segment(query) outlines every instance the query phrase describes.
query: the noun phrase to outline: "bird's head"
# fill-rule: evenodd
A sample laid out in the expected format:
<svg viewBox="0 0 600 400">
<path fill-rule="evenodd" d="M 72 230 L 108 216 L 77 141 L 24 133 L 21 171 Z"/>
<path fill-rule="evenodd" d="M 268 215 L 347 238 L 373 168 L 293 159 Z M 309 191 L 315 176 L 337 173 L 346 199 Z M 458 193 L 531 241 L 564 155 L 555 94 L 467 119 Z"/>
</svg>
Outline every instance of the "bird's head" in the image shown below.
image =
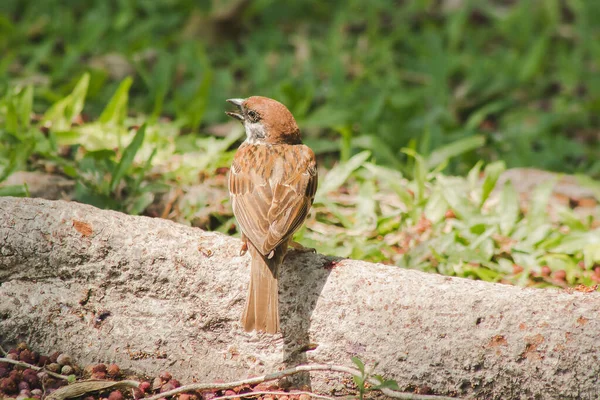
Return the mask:
<svg viewBox="0 0 600 400">
<path fill-rule="evenodd" d="M 294 118 L 290 111 L 281 103 L 275 100 L 269 98 L 258 96 L 253 96 L 246 99 L 227 99 L 228 102 L 238 107 L 238 112 L 226 112 L 226 114 L 241 121 L 244 125 L 247 137 L 246 141 L 251 144 L 257 144 L 261 143 L 272 144 L 284 143 L 287 144 L 296 144 L 301 143 L 300 131 Z"/>
</svg>

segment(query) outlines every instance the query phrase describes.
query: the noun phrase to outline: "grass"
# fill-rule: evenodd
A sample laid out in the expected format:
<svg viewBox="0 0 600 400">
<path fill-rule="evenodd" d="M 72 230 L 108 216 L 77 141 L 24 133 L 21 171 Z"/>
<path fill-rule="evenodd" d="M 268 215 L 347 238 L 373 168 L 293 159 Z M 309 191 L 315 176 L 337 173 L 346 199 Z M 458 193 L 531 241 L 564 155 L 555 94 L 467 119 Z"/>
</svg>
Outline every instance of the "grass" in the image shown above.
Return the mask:
<svg viewBox="0 0 600 400">
<path fill-rule="evenodd" d="M 600 19 L 600 5 L 594 1 L 464 1 L 463 7 L 451 7 L 449 2 L 420 1 L 401 3 L 347 1 L 286 3 L 269 1 L 198 2 L 179 0 L 147 2 L 116 1 L 64 2 L 45 0 L 43 9 L 31 1 L 5 0 L 0 5 L 0 129 L 0 183 L 18 170 L 41 170 L 63 175 L 76 182 L 72 199 L 133 214 L 155 215 L 150 209 L 164 207 L 159 214 L 190 223 L 203 210 L 210 210 L 206 227 L 232 233 L 232 220 L 223 174 L 243 133 L 237 125 L 224 125 L 225 98 L 260 94 L 275 97 L 289 106 L 324 168 L 312 216 L 297 239 L 326 253 L 464 277 L 531 286 L 590 286 L 600 281 L 600 236 L 597 220 L 577 215 L 570 207 L 552 203 L 552 182 L 538 185 L 525 209 L 513 184 L 497 184 L 504 169 L 523 166 L 581 174 L 581 180 L 599 195 L 600 149 L 598 144 L 600 29 L 592 22 Z M 216 195 L 189 199 L 171 212 L 165 204 L 175 191 L 186 192 L 203 180 L 212 181 Z M 27 185 L 0 186 L 0 195 L 28 196 Z"/>
<path fill-rule="evenodd" d="M 479 159 L 504 160 L 509 167 L 532 166 L 558 171 L 600 174 L 598 142 L 600 29 L 594 22 L 600 18 L 600 4 L 596 1 L 522 0 L 512 4 L 500 1 L 462 1 L 463 7 L 452 7 L 449 2 L 419 0 L 414 2 L 374 1 L 367 7 L 363 1 L 302 1 L 292 5 L 271 0 L 208 2 L 185 0 L 90 2 L 47 0 L 43 2 L 7 0 L 0 5 L 0 93 L 33 83 L 38 94 L 33 109 L 40 113 L 70 92 L 86 71 L 90 77 L 84 116 L 95 120 L 124 77 L 131 75 L 130 112 L 153 117 L 167 116 L 188 133 L 224 121 L 223 99 L 259 94 L 277 98 L 289 106 L 303 128 L 308 142 L 320 154 L 338 153 L 344 161 L 360 150 L 370 150 L 378 164 L 401 168 L 406 159 L 400 149 L 410 146 L 425 156 L 441 146 L 478 135 L 487 144 L 452 160 L 448 168 L 452 173 L 466 173 Z"/>
<path fill-rule="evenodd" d="M 489 164 L 478 163 L 465 177 L 448 176 L 427 167 L 427 160 L 415 153 L 414 177 L 408 180 L 396 171 L 367 162 L 368 153 L 359 153 L 347 163 L 336 166 L 325 177 L 317 198 L 313 217 L 301 233 L 300 241 L 324 252 L 357 259 L 363 259 L 431 272 L 524 286 L 594 286 L 600 281 L 600 223 L 596 218 L 579 216 L 571 207 L 552 202 L 552 190 L 558 179 L 539 184 L 531 194 L 525 210 L 511 181 L 498 185 L 498 179 L 505 168 L 504 162 L 500 161 Z"/>
</svg>

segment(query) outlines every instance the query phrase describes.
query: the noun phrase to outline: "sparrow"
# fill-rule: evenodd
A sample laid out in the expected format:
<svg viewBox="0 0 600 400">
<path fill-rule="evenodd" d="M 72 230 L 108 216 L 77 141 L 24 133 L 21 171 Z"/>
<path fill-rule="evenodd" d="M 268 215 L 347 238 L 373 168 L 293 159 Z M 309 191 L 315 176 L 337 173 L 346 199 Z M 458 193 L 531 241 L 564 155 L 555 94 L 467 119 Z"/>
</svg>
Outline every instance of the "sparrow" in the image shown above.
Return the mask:
<svg viewBox="0 0 600 400">
<path fill-rule="evenodd" d="M 234 215 L 241 229 L 242 245 L 241 255 L 249 250 L 252 259 L 249 291 L 241 322 L 246 331 L 261 331 L 273 334 L 279 331 L 278 279 L 280 267 L 286 255 L 289 245 L 294 247 L 301 246 L 292 241 L 292 237 L 306 219 L 313 202 L 318 182 L 317 167 L 314 152 L 302 142 L 299 128 L 292 114 L 281 102 L 265 97 L 253 96 L 246 99 L 232 99 L 226 100 L 238 108 L 238 112 L 225 112 L 230 116 L 241 121 L 245 128 L 246 138 L 235 154 L 229 177 L 229 190 Z"/>
</svg>

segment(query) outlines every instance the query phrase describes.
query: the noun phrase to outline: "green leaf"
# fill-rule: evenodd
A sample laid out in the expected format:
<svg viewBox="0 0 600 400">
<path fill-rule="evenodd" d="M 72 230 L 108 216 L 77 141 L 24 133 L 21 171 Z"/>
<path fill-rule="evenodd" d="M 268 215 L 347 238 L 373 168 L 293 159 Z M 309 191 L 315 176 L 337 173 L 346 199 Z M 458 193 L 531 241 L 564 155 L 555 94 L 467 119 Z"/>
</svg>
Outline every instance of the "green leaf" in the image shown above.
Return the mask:
<svg viewBox="0 0 600 400">
<path fill-rule="evenodd" d="M 323 183 L 319 186 L 316 197 L 315 202 L 322 202 L 327 194 L 338 189 L 342 185 L 344 184 L 349 177 L 356 169 L 360 168 L 371 155 L 370 151 L 364 151 L 357 154 L 350 158 L 347 162 L 338 164 L 331 169 L 323 179 Z"/>
<path fill-rule="evenodd" d="M 137 193 L 143 180 L 146 175 L 146 174 L 152 167 L 152 161 L 156 155 L 158 150 L 155 146 L 151 154 L 146 161 L 143 167 L 139 172 L 132 186 L 131 185 L 131 189 L 133 193 Z"/>
<path fill-rule="evenodd" d="M 0 197 L 8 196 L 13 197 L 29 197 L 29 193 L 28 189 L 26 185 L 8 185 L 6 186 L 0 186 Z"/>
<path fill-rule="evenodd" d="M 67 145 L 78 144 L 81 139 L 81 134 L 74 130 L 64 130 L 62 131 L 57 131 L 53 132 L 54 137 L 57 142 L 61 145 Z"/>
<path fill-rule="evenodd" d="M 479 128 L 484 121 L 490 114 L 494 114 L 500 112 L 512 103 L 506 100 L 501 100 L 484 105 L 471 114 L 465 124 L 465 129 L 468 131 L 473 131 Z"/>
<path fill-rule="evenodd" d="M 197 130 L 203 118 L 208 105 L 210 89 L 213 81 L 213 69 L 207 68 L 204 72 L 202 79 L 187 110 L 188 119 L 192 130 Z"/>
<path fill-rule="evenodd" d="M 357 201 L 355 218 L 356 220 L 355 229 L 366 230 L 370 230 L 375 228 L 377 223 L 376 202 L 374 198 L 377 191 L 373 181 L 366 181 L 361 184 Z"/>
<path fill-rule="evenodd" d="M 71 102 L 67 115 L 66 115 L 70 122 L 83 111 L 84 106 L 87 93 L 89 85 L 90 77 L 90 73 L 85 73 L 76 85 L 70 96 L 71 96 Z"/>
<path fill-rule="evenodd" d="M 576 265 L 569 256 L 562 254 L 548 254 L 543 257 L 544 262 L 545 261 L 552 271 L 565 270 L 567 273 L 567 275 L 573 275 L 569 273 L 576 269 L 578 269 Z"/>
<path fill-rule="evenodd" d="M 525 58 L 520 71 L 519 78 L 522 83 L 530 80 L 537 75 L 541 68 L 545 56 L 547 56 L 547 49 L 549 41 L 548 34 L 542 34 L 531 47 L 527 52 L 527 56 Z"/>
<path fill-rule="evenodd" d="M 558 178 L 554 178 L 549 180 L 538 185 L 531 194 L 530 201 L 531 206 L 527 215 L 528 225 L 533 228 L 548 221 L 547 206 L 555 184 Z"/>
<path fill-rule="evenodd" d="M 333 153 L 339 150 L 339 144 L 336 142 L 328 138 L 307 137 L 306 139 L 303 139 L 304 144 L 305 144 L 313 150 L 316 155 L 327 153 Z"/>
<path fill-rule="evenodd" d="M 558 210 L 558 215 L 561 222 L 562 223 L 567 226 L 571 229 L 577 231 L 583 231 L 589 228 L 581 221 L 579 216 L 571 209 L 566 207 L 560 207 Z"/>
<path fill-rule="evenodd" d="M 448 209 L 448 205 L 441 192 L 441 189 L 437 188 L 430 196 L 424 209 L 425 216 L 434 224 L 440 222 L 444 217 Z"/>
<path fill-rule="evenodd" d="M 151 121 L 155 122 L 161 114 L 165 97 L 169 90 L 172 80 L 175 67 L 175 60 L 166 52 L 161 52 L 158 56 L 158 60 L 152 71 L 152 78 L 146 82 L 151 90 L 151 96 L 154 100 L 154 105 L 151 117 Z"/>
<path fill-rule="evenodd" d="M 485 239 L 480 241 L 482 242 L 477 246 L 476 250 L 481 258 L 486 261 L 490 261 L 494 254 L 494 244 L 493 240 L 489 238 L 485 238 Z M 488 231 L 495 232 L 493 228 Z M 483 234 L 482 237 L 486 237 Z"/>
<path fill-rule="evenodd" d="M 549 223 L 541 223 L 543 224 L 528 226 L 529 232 L 526 238 L 519 243 L 518 247 L 520 248 L 521 245 L 529 246 L 533 246 L 541 242 L 547 238 L 549 234 L 553 233 L 553 226 Z"/>
<path fill-rule="evenodd" d="M 341 137 L 339 141 L 340 155 L 340 160 L 343 162 L 347 162 L 350 158 L 352 151 L 352 140 L 353 132 L 350 126 L 346 125 L 341 125 L 334 128 L 336 132 L 340 134 Z"/>
<path fill-rule="evenodd" d="M 384 389 L 389 389 L 398 391 L 400 390 L 399 386 L 397 382 L 393 380 L 384 380 L 381 384 L 371 387 L 371 389 L 379 390 Z"/>
<path fill-rule="evenodd" d="M 600 243 L 593 244 L 588 244 L 584 246 L 583 250 L 584 264 L 586 268 L 590 268 L 596 264 L 600 264 Z"/>
<path fill-rule="evenodd" d="M 396 154 L 392 151 L 391 147 L 380 138 L 374 135 L 363 135 L 352 139 L 351 144 L 357 148 L 368 150 L 372 152 L 374 160 L 381 164 L 386 163 L 397 168 L 402 166 Z"/>
<path fill-rule="evenodd" d="M 480 206 L 481 207 L 487 199 L 493 190 L 499 177 L 506 169 L 505 165 L 503 161 L 498 161 L 487 165 L 484 171 L 485 179 L 482 188 L 482 193 L 481 197 Z"/>
<path fill-rule="evenodd" d="M 303 124 L 304 129 L 316 127 L 321 128 L 333 128 L 337 126 L 345 125 L 351 117 L 349 111 L 343 108 L 337 107 L 327 104 L 317 109 L 309 115 Z"/>
<path fill-rule="evenodd" d="M 132 141 L 127 147 L 123 153 L 123 155 L 114 172 L 113 173 L 110 185 L 110 191 L 113 192 L 116 188 L 116 187 L 123 177 L 128 171 L 134 160 L 136 154 L 139 149 L 143 143 L 145 135 L 146 129 L 146 124 L 143 124 L 137 131 Z"/>
<path fill-rule="evenodd" d="M 28 159 L 31 155 L 35 147 L 35 143 L 31 140 L 27 140 L 22 142 L 15 146 L 13 146 L 8 154 L 8 160 L 4 160 L 4 165 L 0 164 L 0 182 L 4 181 L 4 180 L 14 172 L 20 169 L 24 169 L 26 165 Z"/>
<path fill-rule="evenodd" d="M 593 230 L 595 231 L 583 232 L 574 232 L 564 237 L 560 244 L 548 250 L 554 253 L 574 254 L 578 252 L 582 252 L 586 246 L 593 245 L 600 245 L 600 230 Z"/>
<path fill-rule="evenodd" d="M 499 224 L 501 235 L 507 236 L 511 233 L 518 219 L 520 208 L 518 195 L 511 182 L 509 179 L 504 185 L 502 192 L 498 209 L 498 215 L 500 219 Z"/>
<path fill-rule="evenodd" d="M 380 182 L 389 185 L 390 189 L 394 191 L 399 196 L 400 200 L 408 206 L 412 206 L 413 202 L 412 196 L 408 191 L 401 172 L 389 168 L 378 166 L 369 162 L 367 162 L 362 166 L 372 174 L 372 179 L 376 179 Z"/>
<path fill-rule="evenodd" d="M 117 90 L 103 111 L 99 118 L 99 123 L 119 125 L 123 122 L 127 114 L 129 90 L 133 82 L 132 77 L 126 77 L 120 84 Z"/>
<path fill-rule="evenodd" d="M 479 160 L 471 169 L 468 173 L 467 178 L 468 183 L 471 190 L 478 186 L 479 178 L 482 166 L 484 164 L 482 160 Z"/>
<path fill-rule="evenodd" d="M 352 357 L 351 358 L 352 362 L 356 365 L 360 372 L 364 375 L 365 370 L 365 366 L 363 362 L 358 357 L 354 356 Z"/>
<path fill-rule="evenodd" d="M 30 126 L 31 117 L 33 106 L 33 85 L 28 85 L 21 93 L 19 98 L 18 111 L 20 119 L 20 123 L 23 128 L 29 128 Z"/>
<path fill-rule="evenodd" d="M 442 194 L 448 205 L 459 219 L 466 220 L 470 219 L 473 214 L 472 206 L 469 203 L 468 198 L 465 194 L 464 188 L 459 187 L 455 184 L 455 180 L 447 177 L 440 176 L 438 176 L 438 180 L 442 188 Z"/>
<path fill-rule="evenodd" d="M 73 119 L 80 114 L 83 109 L 86 96 L 89 84 L 90 77 L 89 73 L 85 73 L 78 82 L 73 90 L 69 95 L 52 105 L 45 113 L 43 119 L 43 123 L 49 123 L 51 127 L 52 131 L 65 131 L 70 129 Z"/>
<path fill-rule="evenodd" d="M 431 153 L 427 159 L 426 164 L 426 169 L 432 169 L 452 158 L 476 149 L 482 147 L 485 143 L 485 137 L 481 135 L 476 135 L 468 137 L 453 142 L 447 145 L 438 148 Z"/>
<path fill-rule="evenodd" d="M 489 282 L 493 282 L 497 281 L 499 273 L 488 268 L 480 266 L 476 267 L 471 266 L 467 264 L 464 268 L 465 274 L 470 274 L 482 280 Z"/>
<path fill-rule="evenodd" d="M 99 192 L 93 185 L 80 179 L 81 180 L 76 181 L 74 199 L 82 203 L 89 204 L 102 209 L 120 209 L 121 204 L 111 197 Z"/>
<path fill-rule="evenodd" d="M 418 203 L 420 203 L 424 196 L 425 189 L 425 185 L 427 178 L 427 169 L 426 162 L 423 157 L 419 154 L 412 148 L 404 148 L 400 150 L 405 154 L 406 154 L 414 158 L 413 177 L 416 187 L 415 193 L 415 197 Z"/>
<path fill-rule="evenodd" d="M 365 390 L 365 379 L 362 377 L 358 377 L 360 376 L 353 375 L 353 380 L 359 391 L 359 399 L 362 400 Z"/>
<path fill-rule="evenodd" d="M 131 215 L 138 215 L 142 213 L 153 201 L 155 197 L 154 193 L 150 192 L 141 193 L 129 207 L 127 207 L 127 213 Z"/>
<path fill-rule="evenodd" d="M 16 134 L 19 132 L 19 118 L 16 106 L 15 105 L 13 99 L 6 102 L 5 125 L 6 131 Z"/>
<path fill-rule="evenodd" d="M 63 168 L 63 173 L 72 178 L 77 178 L 79 174 L 76 168 L 70 165 L 64 165 Z"/>
</svg>

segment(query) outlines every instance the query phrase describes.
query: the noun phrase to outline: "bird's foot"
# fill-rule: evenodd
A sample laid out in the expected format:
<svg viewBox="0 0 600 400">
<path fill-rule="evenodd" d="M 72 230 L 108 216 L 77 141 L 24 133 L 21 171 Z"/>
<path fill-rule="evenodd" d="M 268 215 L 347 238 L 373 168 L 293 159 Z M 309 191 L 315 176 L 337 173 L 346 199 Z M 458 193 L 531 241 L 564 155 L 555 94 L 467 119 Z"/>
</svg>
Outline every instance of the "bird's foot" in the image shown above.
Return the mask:
<svg viewBox="0 0 600 400">
<path fill-rule="evenodd" d="M 243 241 L 239 252 L 239 256 L 244 256 L 246 253 L 248 249 L 248 245 L 246 241 Z"/>
</svg>

